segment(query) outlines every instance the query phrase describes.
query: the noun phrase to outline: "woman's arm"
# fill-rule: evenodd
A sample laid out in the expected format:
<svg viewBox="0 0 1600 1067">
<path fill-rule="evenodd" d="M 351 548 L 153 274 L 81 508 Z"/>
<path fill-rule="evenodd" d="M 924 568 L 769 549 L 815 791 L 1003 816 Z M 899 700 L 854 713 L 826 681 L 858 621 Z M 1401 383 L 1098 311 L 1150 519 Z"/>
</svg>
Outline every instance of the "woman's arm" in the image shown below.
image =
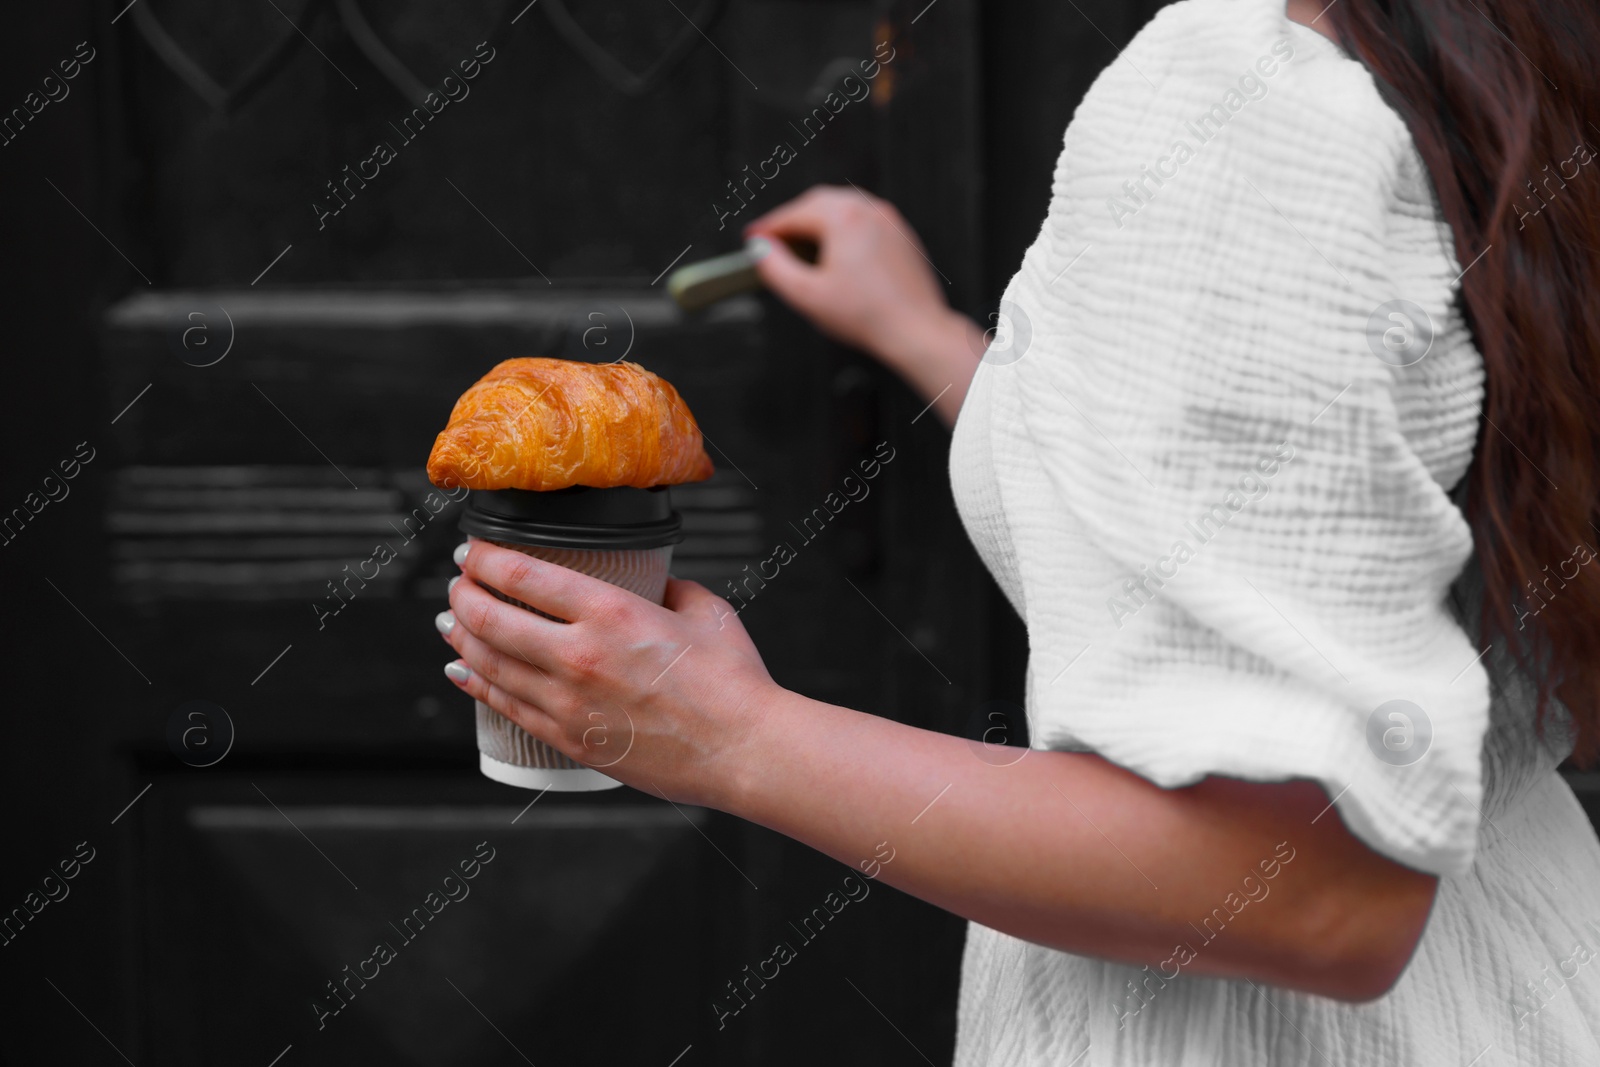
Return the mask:
<svg viewBox="0 0 1600 1067">
<path fill-rule="evenodd" d="M 772 693 L 735 763 L 739 771 L 722 807 L 854 865 L 885 841 L 894 854 L 881 879 L 954 913 L 1017 937 L 1061 950 L 1150 967 L 1169 978 L 1178 972 L 1240 977 L 1350 1001 L 1374 998 L 1391 987 L 1411 957 L 1431 907 L 1436 880 L 1375 855 L 1345 829 L 1320 786 L 1306 781 L 1266 784 L 1211 778 L 1191 787 L 1166 791 L 1092 754 L 1016 751 L 1017 763 L 978 758 L 967 741 L 779 692 Z"/>
<path fill-rule="evenodd" d="M 474 540 L 439 627 L 463 660 L 446 669 L 458 685 L 554 747 L 638 788 L 681 802 L 713 806 L 792 836 L 853 866 L 892 853 L 877 875 L 907 892 L 1001 931 L 1059 949 L 1152 967 L 1153 972 L 1236 976 L 1343 999 L 1375 998 L 1391 986 L 1408 962 L 1431 907 L 1436 880 L 1378 856 L 1345 829 L 1319 786 L 1304 782 L 1265 784 L 1214 778 L 1184 789 L 1163 790 L 1092 755 L 1017 750 L 1018 763 L 1000 768 L 978 757 L 966 741 L 803 698 L 776 686 L 728 603 L 690 582 L 672 581 L 664 608 L 587 576 Z M 485 585 L 572 622 L 555 623 L 493 598 Z"/>
<path fill-rule="evenodd" d="M 765 284 L 826 334 L 874 356 L 904 379 L 934 410 L 947 427 L 953 425 L 988 340 L 973 320 L 951 309 L 916 233 L 891 203 L 854 188 L 819 186 L 751 223 L 745 233 L 765 241 L 752 247 L 766 252 L 757 263 Z M 801 238 L 818 244 L 820 254 L 815 267 L 794 255 L 779 237 Z"/>
</svg>

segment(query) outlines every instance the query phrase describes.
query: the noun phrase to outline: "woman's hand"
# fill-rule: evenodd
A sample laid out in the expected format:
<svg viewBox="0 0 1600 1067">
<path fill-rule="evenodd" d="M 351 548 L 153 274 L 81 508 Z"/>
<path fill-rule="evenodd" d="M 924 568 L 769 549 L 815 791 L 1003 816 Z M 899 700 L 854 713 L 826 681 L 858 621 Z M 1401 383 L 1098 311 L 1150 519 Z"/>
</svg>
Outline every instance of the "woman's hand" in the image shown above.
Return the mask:
<svg viewBox="0 0 1600 1067">
<path fill-rule="evenodd" d="M 891 362 L 901 354 L 903 339 L 919 321 L 942 320 L 950 313 L 943 289 L 917 236 L 893 204 L 852 188 L 819 185 L 746 226 L 746 237 L 800 238 L 819 245 L 818 264 L 808 265 L 780 240 L 771 240 L 758 268 L 764 282 L 828 336 Z"/>
<path fill-rule="evenodd" d="M 748 224 L 747 237 L 767 239 L 751 250 L 763 253 L 756 266 L 765 284 L 829 337 L 868 352 L 905 379 L 929 401 L 938 396 L 940 413 L 951 424 L 988 340 L 975 324 L 948 306 L 944 288 L 914 231 L 892 204 L 854 188 L 819 186 Z M 799 258 L 780 238 L 801 238 L 819 245 L 819 258 L 815 267 Z"/>
<path fill-rule="evenodd" d="M 474 538 L 456 552 L 464 574 L 450 589 L 451 610 L 440 614 L 437 627 L 462 659 L 445 670 L 457 685 L 550 746 L 625 783 L 677 801 L 720 807 L 736 782 L 741 741 L 778 690 L 741 623 L 726 602 L 696 583 L 671 579 L 663 607 L 588 575 Z M 485 590 L 490 587 L 570 623 L 551 620 L 498 599 Z"/>
</svg>

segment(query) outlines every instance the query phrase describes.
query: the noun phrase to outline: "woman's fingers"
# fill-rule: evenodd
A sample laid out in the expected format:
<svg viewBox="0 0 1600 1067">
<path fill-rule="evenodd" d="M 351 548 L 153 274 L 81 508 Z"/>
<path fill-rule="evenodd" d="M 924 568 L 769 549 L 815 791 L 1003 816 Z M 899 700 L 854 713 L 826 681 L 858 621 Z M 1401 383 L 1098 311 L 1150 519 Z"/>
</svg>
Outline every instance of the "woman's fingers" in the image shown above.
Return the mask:
<svg viewBox="0 0 1600 1067">
<path fill-rule="evenodd" d="M 445 611 L 436 616 L 436 628 L 469 668 L 487 684 L 517 695 L 525 702 L 543 710 L 559 700 L 560 693 L 548 671 L 522 656 L 509 654 L 481 640 L 460 624 L 453 612 Z M 542 695 L 547 703 L 539 703 Z"/>
<path fill-rule="evenodd" d="M 495 590 L 557 618 L 576 622 L 600 612 L 613 599 L 627 593 L 603 581 L 551 562 L 474 538 L 456 548 L 454 558 L 465 574 L 480 586 Z M 462 619 L 471 626 L 472 617 L 461 615 Z"/>
<path fill-rule="evenodd" d="M 560 733 L 551 717 L 541 709 L 490 683 L 463 661 L 458 660 L 446 665 L 445 674 L 459 688 L 512 722 L 537 739 L 559 749 L 557 743 Z"/>
<path fill-rule="evenodd" d="M 798 238 L 814 242 L 819 248 L 820 257 L 827 257 L 832 231 L 841 223 L 836 189 L 817 187 L 753 221 L 745 230 L 749 238 L 746 247 L 756 261 L 756 269 L 765 285 L 807 315 L 814 318 L 828 299 L 827 278 L 821 269 L 797 256 L 783 238 Z"/>
<path fill-rule="evenodd" d="M 570 628 L 568 624 L 552 620 L 497 598 L 469 577 L 454 580 L 449 591 L 450 612 L 458 628 L 463 628 L 480 641 L 504 654 L 545 670 L 551 670 L 563 650 L 570 642 Z"/>
<path fill-rule="evenodd" d="M 814 318 L 826 307 L 828 295 L 827 284 L 819 268 L 808 263 L 795 254 L 786 243 L 779 239 L 757 238 L 750 242 L 765 241 L 764 249 L 756 260 L 756 271 L 765 285 L 805 315 Z"/>
</svg>

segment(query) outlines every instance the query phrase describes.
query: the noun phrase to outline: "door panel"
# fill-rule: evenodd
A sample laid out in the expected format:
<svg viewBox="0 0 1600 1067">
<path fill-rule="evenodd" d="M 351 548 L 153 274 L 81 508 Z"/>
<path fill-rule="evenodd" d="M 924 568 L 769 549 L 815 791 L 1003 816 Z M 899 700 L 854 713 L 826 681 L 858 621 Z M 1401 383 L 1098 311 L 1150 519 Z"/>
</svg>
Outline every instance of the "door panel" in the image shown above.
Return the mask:
<svg viewBox="0 0 1600 1067">
<path fill-rule="evenodd" d="M 699 996 L 726 926 L 718 921 L 737 873 L 703 863 L 714 851 L 706 813 L 613 798 L 521 809 L 487 782 L 426 772 L 286 777 L 263 768 L 260 773 L 216 775 L 204 781 L 159 778 L 138 828 L 148 839 L 146 878 L 184 871 L 142 901 L 150 967 L 143 1012 L 149 1058 L 161 1063 L 229 1063 L 249 1049 L 272 1055 L 292 1043 L 314 1062 L 364 1061 L 483 1064 L 507 1062 L 510 1046 L 554 1062 L 602 1064 L 669 1057 L 706 1032 Z"/>
</svg>

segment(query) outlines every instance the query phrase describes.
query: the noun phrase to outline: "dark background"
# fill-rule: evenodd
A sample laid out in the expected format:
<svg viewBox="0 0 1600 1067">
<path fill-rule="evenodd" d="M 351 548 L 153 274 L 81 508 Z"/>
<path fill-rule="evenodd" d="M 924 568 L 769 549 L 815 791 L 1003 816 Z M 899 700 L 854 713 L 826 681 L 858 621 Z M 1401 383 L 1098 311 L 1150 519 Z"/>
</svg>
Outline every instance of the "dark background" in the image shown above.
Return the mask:
<svg viewBox="0 0 1600 1067">
<path fill-rule="evenodd" d="M 679 386 L 712 442 L 718 477 L 675 495 L 691 531 L 674 568 L 721 591 L 883 440 L 897 452 L 874 486 L 743 612 L 778 681 L 814 697 L 952 733 L 979 734 L 997 701 L 1018 701 L 1026 641 L 962 537 L 946 487 L 946 433 L 910 392 L 862 356 L 828 344 L 770 298 L 742 297 L 695 318 L 674 311 L 657 280 L 666 267 L 736 248 L 738 226 L 818 181 L 852 181 L 899 203 L 963 311 L 986 316 L 1044 217 L 1061 132 L 1090 82 L 1160 3 L 1020 0 L 727 0 L 723 3 L 400 2 L 364 11 L 349 0 L 215 5 L 192 0 L 34 6 L 0 42 L 0 108 L 15 108 L 85 41 L 96 57 L 1 149 L 10 276 L 1 513 L 17 506 L 76 451 L 95 458 L 0 549 L 9 613 L 3 915 L 76 851 L 95 858 L 0 949 L 4 1062 L 542 1064 L 947 1063 L 963 923 L 882 885 L 845 911 L 722 1030 L 710 1005 L 848 873 L 808 850 L 714 812 L 670 806 L 630 790 L 541 800 L 478 776 L 469 706 L 439 672 L 449 657 L 434 632 L 458 516 L 447 509 L 341 613 L 319 625 L 312 605 L 421 499 L 425 453 L 458 393 L 502 357 L 536 354 L 611 360 L 622 348 Z M 310 1004 L 483 841 L 496 858 L 432 924 L 320 1031 Z M 865 102 L 853 103 L 809 144 L 790 127 L 882 40 L 896 49 Z M 495 57 L 411 144 L 390 127 L 482 41 Z M 721 231 L 715 204 L 782 139 L 799 156 Z M 398 154 L 319 230 L 315 204 L 382 139 Z"/>
</svg>

